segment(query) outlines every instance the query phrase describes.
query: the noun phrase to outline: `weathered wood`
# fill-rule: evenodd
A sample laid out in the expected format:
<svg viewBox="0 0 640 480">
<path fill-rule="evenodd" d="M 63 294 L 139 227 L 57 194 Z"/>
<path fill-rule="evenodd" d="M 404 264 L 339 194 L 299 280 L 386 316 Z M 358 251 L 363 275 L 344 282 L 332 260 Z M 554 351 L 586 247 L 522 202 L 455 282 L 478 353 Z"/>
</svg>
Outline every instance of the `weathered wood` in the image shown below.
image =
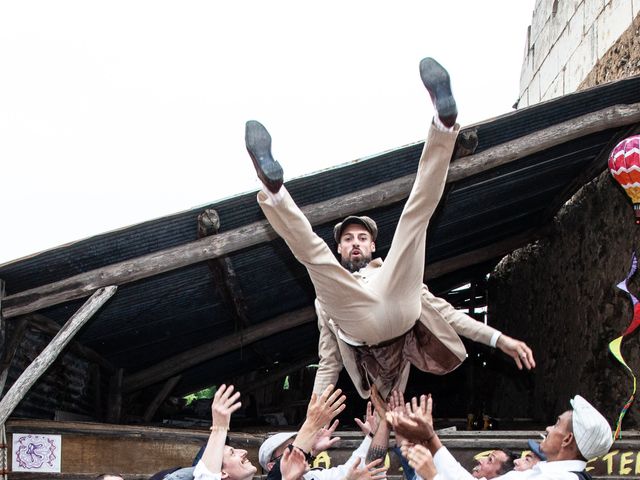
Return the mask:
<svg viewBox="0 0 640 480">
<path fill-rule="evenodd" d="M 214 284 L 221 295 L 224 303 L 233 305 L 232 316 L 232 321 L 238 331 L 241 333 L 251 324 L 248 318 L 248 308 L 238 281 L 236 273 L 230 258 L 225 255 L 206 262 L 212 275 Z M 201 213 L 198 217 L 198 238 L 202 238 L 213 235 L 217 235 L 219 231 L 221 222 L 220 216 L 216 210 L 210 208 Z M 259 357 L 261 361 L 268 364 L 272 361 L 266 357 L 263 352 L 251 346 L 251 350 Z"/>
<path fill-rule="evenodd" d="M 6 382 L 11 364 L 14 356 L 23 338 L 26 331 L 27 323 L 26 319 L 22 318 L 21 317 L 15 325 L 11 338 L 4 351 L 2 361 L 0 364 L 0 396 L 3 394 Z"/>
<path fill-rule="evenodd" d="M 158 409 L 167 397 L 173 390 L 181 378 L 181 374 L 176 376 L 172 377 L 166 382 L 150 404 L 147 408 L 144 414 L 144 420 L 146 423 L 150 422 Z"/>
<path fill-rule="evenodd" d="M 6 345 L 6 323 L 3 310 L 3 303 L 5 295 L 5 284 L 4 280 L 0 279 L 0 357 L 4 356 Z"/>
<path fill-rule="evenodd" d="M 123 373 L 123 369 L 119 368 L 109 379 L 109 386 L 107 410 L 106 420 L 110 423 L 120 423 L 122 415 L 122 386 L 124 374 Z"/>
<path fill-rule="evenodd" d="M 94 419 L 99 421 L 103 420 L 103 411 L 102 384 L 101 386 L 102 378 L 101 369 L 97 364 L 92 363 L 89 368 L 91 379 L 91 386 L 93 397 L 93 401 L 94 409 L 93 413 Z"/>
<path fill-rule="evenodd" d="M 122 390 L 126 393 L 137 390 L 169 378 L 203 362 L 234 350 L 243 345 L 247 345 L 266 337 L 316 320 L 314 307 L 307 307 L 297 311 L 279 316 L 261 324 L 247 329 L 241 335 L 235 334 L 215 340 L 174 356 L 146 369 L 134 373 L 125 377 Z"/>
<path fill-rule="evenodd" d="M 94 350 L 85 346 L 77 340 L 72 340 L 69 344 L 69 349 L 76 353 L 87 360 L 100 366 L 110 375 L 116 373 L 116 367 L 105 358 Z M 29 316 L 29 322 L 32 326 L 45 333 L 52 335 L 56 335 L 60 329 L 62 327 L 51 319 L 43 315 L 35 313 Z"/>
<path fill-rule="evenodd" d="M 78 331 L 92 316 L 117 290 L 117 286 L 108 286 L 95 292 L 67 322 L 58 333 L 14 383 L 7 393 L 0 402 L 0 425 L 5 423 L 8 417 L 30 388 L 55 360 L 60 353 Z"/>
<path fill-rule="evenodd" d="M 275 234 L 265 221 L 260 221 L 221 234 L 163 250 L 87 272 L 56 282 L 14 294 L 5 298 L 5 317 L 10 318 L 29 313 L 43 308 L 90 295 L 95 289 L 108 285 L 121 285 L 211 259 L 276 238 Z M 448 183 L 454 182 L 586 135 L 607 129 L 615 128 L 640 122 L 640 103 L 628 105 L 617 105 L 561 123 L 452 162 L 447 179 Z M 416 176 L 412 174 L 362 190 L 307 206 L 302 209 L 312 225 L 322 224 L 352 214 L 393 204 L 406 198 Z"/>
</svg>

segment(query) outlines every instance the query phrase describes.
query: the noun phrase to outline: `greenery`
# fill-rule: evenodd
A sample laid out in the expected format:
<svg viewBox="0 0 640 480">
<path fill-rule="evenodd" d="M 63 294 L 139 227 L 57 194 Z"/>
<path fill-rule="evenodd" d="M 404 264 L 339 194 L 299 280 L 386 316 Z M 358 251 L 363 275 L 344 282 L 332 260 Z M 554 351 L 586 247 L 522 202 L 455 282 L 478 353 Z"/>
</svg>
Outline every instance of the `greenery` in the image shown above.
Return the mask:
<svg viewBox="0 0 640 480">
<path fill-rule="evenodd" d="M 208 387 L 197 392 L 187 395 L 183 397 L 186 401 L 187 406 L 193 402 L 197 400 L 204 399 L 212 399 L 216 392 L 218 386 L 214 386 Z"/>
</svg>

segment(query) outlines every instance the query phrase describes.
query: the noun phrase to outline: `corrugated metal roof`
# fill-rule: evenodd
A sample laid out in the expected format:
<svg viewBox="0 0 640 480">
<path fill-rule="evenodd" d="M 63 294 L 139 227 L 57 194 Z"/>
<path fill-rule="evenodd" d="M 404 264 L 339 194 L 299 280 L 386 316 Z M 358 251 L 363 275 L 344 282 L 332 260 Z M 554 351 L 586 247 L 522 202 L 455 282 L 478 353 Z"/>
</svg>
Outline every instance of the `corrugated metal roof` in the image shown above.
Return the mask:
<svg viewBox="0 0 640 480">
<path fill-rule="evenodd" d="M 524 232 L 542 227 L 549 221 L 550 207 L 573 193 L 571 186 L 595 161 L 600 171 L 606 167 L 607 148 L 636 125 L 596 132 L 552 147 L 507 164 L 450 184 L 429 229 L 427 262 L 443 261 L 499 242 Z M 81 331 L 76 339 L 131 373 L 202 344 L 239 332 L 234 320 L 233 305 L 226 303 L 205 262 L 121 286 L 116 294 Z M 207 207 L 216 209 L 221 219 L 220 233 L 264 219 L 251 192 L 195 209 L 103 234 L 1 266 L 0 273 L 9 295 L 98 268 L 197 240 L 197 216 Z M 278 239 L 229 254 L 246 307 L 249 325 L 257 325 L 282 314 L 312 305 L 314 294 L 305 269 L 297 263 L 282 240 Z M 477 130 L 479 142 L 476 153 L 558 123 L 617 104 L 640 103 L 640 78 L 635 77 L 553 100 L 466 128 Z M 414 173 L 423 144 L 419 143 L 288 182 L 286 186 L 300 206 L 309 205 Z M 317 351 L 317 327 L 311 322 L 226 354 L 184 372 L 178 390 L 184 392 L 233 377 L 277 361 L 287 363 Z M 366 212 L 377 220 L 381 232 L 377 242 L 379 255 L 386 255 L 403 202 Z M 62 325 L 83 302 L 79 300 L 45 309 L 39 312 Z M 500 258 L 484 259 L 480 264 L 452 273 L 458 282 L 486 273 Z M 320 236 L 332 243 L 332 224 L 314 227 Z"/>
</svg>

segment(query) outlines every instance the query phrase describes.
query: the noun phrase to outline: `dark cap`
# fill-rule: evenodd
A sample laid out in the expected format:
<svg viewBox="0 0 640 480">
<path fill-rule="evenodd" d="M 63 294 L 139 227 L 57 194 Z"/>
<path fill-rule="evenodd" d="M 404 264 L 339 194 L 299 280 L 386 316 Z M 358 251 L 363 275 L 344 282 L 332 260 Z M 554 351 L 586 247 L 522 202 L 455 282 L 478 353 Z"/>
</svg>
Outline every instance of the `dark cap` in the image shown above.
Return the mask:
<svg viewBox="0 0 640 480">
<path fill-rule="evenodd" d="M 340 238 L 341 238 L 343 229 L 350 224 L 359 224 L 365 227 L 369 232 L 372 236 L 373 241 L 377 239 L 378 230 L 376 222 L 368 216 L 348 216 L 341 222 L 336 224 L 334 228 L 334 238 L 336 243 L 340 243 Z"/>
<path fill-rule="evenodd" d="M 540 444 L 537 442 L 529 438 L 528 443 L 530 449 L 540 460 L 545 461 L 547 460 L 546 456 L 540 449 Z"/>
</svg>

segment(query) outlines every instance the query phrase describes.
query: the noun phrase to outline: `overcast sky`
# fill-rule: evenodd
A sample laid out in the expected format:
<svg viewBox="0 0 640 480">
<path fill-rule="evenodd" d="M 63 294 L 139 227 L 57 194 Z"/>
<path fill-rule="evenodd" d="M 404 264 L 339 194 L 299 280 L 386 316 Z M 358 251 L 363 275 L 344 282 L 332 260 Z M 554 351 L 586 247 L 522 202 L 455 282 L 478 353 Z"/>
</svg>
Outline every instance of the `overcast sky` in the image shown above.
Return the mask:
<svg viewBox="0 0 640 480">
<path fill-rule="evenodd" d="M 66 243 L 188 209 L 259 187 L 244 145 L 244 122 L 249 119 L 259 119 L 272 133 L 274 154 L 285 168 L 285 180 L 423 140 L 433 110 L 418 73 L 419 60 L 432 55 L 449 70 L 463 126 L 508 113 L 517 99 L 527 29 L 532 17 L 534 0 L 487 0 L 395 1 L 326 0 L 319 2 L 265 0 L 207 1 L 26 1 L 0 3 L 0 141 L 1 263 Z"/>
</svg>

